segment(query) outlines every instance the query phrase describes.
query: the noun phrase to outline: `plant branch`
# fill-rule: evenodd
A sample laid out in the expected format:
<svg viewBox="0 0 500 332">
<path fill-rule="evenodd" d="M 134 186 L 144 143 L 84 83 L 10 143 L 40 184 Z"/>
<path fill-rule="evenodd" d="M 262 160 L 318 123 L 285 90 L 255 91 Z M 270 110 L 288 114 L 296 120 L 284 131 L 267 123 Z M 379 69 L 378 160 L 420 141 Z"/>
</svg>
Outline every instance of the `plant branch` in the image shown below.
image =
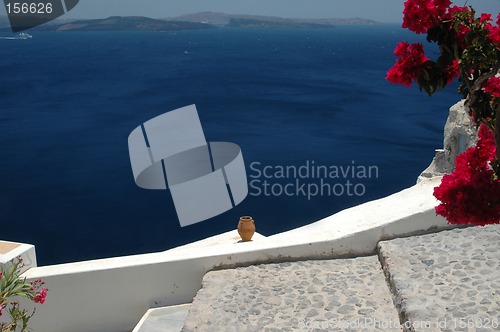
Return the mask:
<svg viewBox="0 0 500 332">
<path fill-rule="evenodd" d="M 473 108 L 476 101 L 477 95 L 476 97 L 476 92 L 478 92 L 486 81 L 497 74 L 500 70 L 500 63 L 498 63 L 493 66 L 492 70 L 487 73 L 481 75 L 476 81 L 472 83 L 468 78 L 464 80 L 465 84 L 467 85 L 468 93 L 468 97 L 465 104 Z M 462 75 L 464 78 L 468 75 Z"/>
<path fill-rule="evenodd" d="M 494 135 L 495 133 L 496 153 L 497 163 L 500 163 L 500 104 L 496 106 L 495 114 L 495 130 Z M 500 170 L 500 166 L 499 164 L 499 169 L 495 171 L 497 171 L 497 175 L 499 175 Z"/>
</svg>

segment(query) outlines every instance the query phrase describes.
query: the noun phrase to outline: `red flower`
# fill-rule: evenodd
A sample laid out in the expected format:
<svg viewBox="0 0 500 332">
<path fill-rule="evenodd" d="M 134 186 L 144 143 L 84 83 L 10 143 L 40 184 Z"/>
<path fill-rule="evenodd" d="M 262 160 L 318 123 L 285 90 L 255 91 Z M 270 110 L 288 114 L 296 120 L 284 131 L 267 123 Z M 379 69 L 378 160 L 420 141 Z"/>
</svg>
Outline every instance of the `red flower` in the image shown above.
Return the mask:
<svg viewBox="0 0 500 332">
<path fill-rule="evenodd" d="M 394 54 L 399 57 L 400 57 L 395 64 L 387 73 L 386 79 L 390 82 L 404 85 L 409 87 L 413 81 L 417 81 L 420 73 L 422 69 L 422 65 L 429 60 L 425 55 L 423 45 L 420 43 L 409 44 L 406 42 L 401 42 L 395 47 Z"/>
<path fill-rule="evenodd" d="M 479 140 L 476 146 L 467 150 L 456 158 L 456 167 L 453 173 L 444 176 L 440 185 L 434 189 L 434 196 L 442 202 L 435 209 L 436 213 L 444 217 L 452 224 L 466 224 L 483 225 L 487 224 L 500 223 L 500 180 L 493 180 L 493 171 L 491 167 L 491 162 L 495 157 L 496 148 L 495 147 L 494 136 L 487 126 L 481 125 L 479 132 Z"/>
<path fill-rule="evenodd" d="M 46 301 L 47 291 L 49 291 L 45 288 L 41 288 L 43 289 L 35 295 L 33 299 L 35 303 L 39 303 L 42 304 Z"/>
<path fill-rule="evenodd" d="M 460 73 L 458 60 L 453 60 L 452 64 L 446 69 L 447 78 L 447 84 L 450 84 L 453 80 L 454 79 L 460 76 Z"/>
<path fill-rule="evenodd" d="M 430 0 L 426 1 L 420 0 L 408 0 L 404 3 L 403 18 L 403 22 L 402 27 L 410 30 L 418 34 L 425 33 L 431 28 L 439 24 L 441 18 L 445 15 L 448 8 L 451 4 L 451 0 Z"/>
<path fill-rule="evenodd" d="M 487 93 L 491 94 L 492 95 L 496 98 L 500 98 L 500 77 L 490 77 L 483 86 L 483 90 Z"/>
<path fill-rule="evenodd" d="M 467 12 L 471 14 L 472 14 L 468 6 L 453 6 L 448 9 L 448 14 L 447 12 L 446 18 L 450 18 L 457 13 L 460 13 Z"/>
<path fill-rule="evenodd" d="M 481 23 L 492 21 L 492 15 L 488 13 L 482 13 L 480 17 L 480 22 L 483 22 Z"/>
<path fill-rule="evenodd" d="M 405 55 L 409 46 L 410 45 L 406 42 L 400 42 L 396 47 L 393 52 L 395 56 L 401 57 Z"/>
<path fill-rule="evenodd" d="M 458 15 L 456 14 L 466 13 L 468 17 L 468 23 L 473 23 L 474 19 L 473 14 L 469 7 L 463 6 L 454 6 L 449 8 L 448 12 L 445 16 L 444 20 L 452 20 Z M 465 18 L 461 17 L 459 21 L 458 27 L 458 31 L 454 31 L 456 39 L 461 48 L 466 48 L 467 44 L 465 36 L 471 31 L 470 27 L 459 22 Z"/>
<path fill-rule="evenodd" d="M 500 48 L 500 12 L 497 17 L 496 26 L 494 26 L 491 24 L 486 24 L 485 27 L 488 31 L 488 37 L 492 42 L 497 44 Z"/>
</svg>

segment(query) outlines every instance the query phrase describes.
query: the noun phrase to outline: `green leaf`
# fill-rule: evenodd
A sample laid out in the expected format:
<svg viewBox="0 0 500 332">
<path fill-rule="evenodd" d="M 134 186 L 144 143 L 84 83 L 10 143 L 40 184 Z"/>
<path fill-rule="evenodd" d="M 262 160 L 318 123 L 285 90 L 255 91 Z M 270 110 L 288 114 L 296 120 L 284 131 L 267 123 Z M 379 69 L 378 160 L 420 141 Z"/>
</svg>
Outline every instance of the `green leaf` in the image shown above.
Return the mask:
<svg viewBox="0 0 500 332">
<path fill-rule="evenodd" d="M 26 286 L 24 283 L 19 283 L 15 285 L 14 286 L 11 291 L 13 294 L 18 295 L 22 295 L 20 294 L 22 290 L 26 290 L 27 287 Z M 29 290 L 29 287 L 28 288 Z"/>
<path fill-rule="evenodd" d="M 453 47 L 453 54 L 455 58 L 455 59 L 459 59 L 460 58 L 459 49 L 457 44 L 454 44 Z"/>
<path fill-rule="evenodd" d="M 432 95 L 430 87 L 428 85 L 424 85 L 423 87 L 428 96 L 431 96 Z"/>
<path fill-rule="evenodd" d="M 426 81 L 429 81 L 430 79 L 430 77 L 428 72 L 425 68 L 423 71 L 422 69 L 422 74 L 423 74 Z"/>
</svg>

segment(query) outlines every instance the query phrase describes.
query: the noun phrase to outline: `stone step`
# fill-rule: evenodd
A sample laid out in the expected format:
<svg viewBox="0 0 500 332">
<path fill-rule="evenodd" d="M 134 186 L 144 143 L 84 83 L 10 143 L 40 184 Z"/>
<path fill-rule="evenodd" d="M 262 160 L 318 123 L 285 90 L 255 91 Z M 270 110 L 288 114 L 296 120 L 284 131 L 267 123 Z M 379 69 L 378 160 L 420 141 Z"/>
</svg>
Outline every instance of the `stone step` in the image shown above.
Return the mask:
<svg viewBox="0 0 500 332">
<path fill-rule="evenodd" d="M 202 288 L 195 297 L 183 329 L 184 332 L 197 331 L 311 331 L 372 331 L 377 329 L 374 324 L 381 322 L 388 324 L 381 329 L 387 331 L 400 331 L 398 313 L 393 304 L 390 292 L 377 256 L 346 259 L 294 262 L 262 265 L 210 272 L 204 276 Z"/>
<path fill-rule="evenodd" d="M 180 305 L 157 308 L 149 309 L 142 318 L 132 332 L 179 332 L 181 331 L 190 308 L 191 304 L 183 304 L 185 305 Z"/>
<path fill-rule="evenodd" d="M 133 332 L 180 331 L 184 332 L 199 331 L 235 332 L 270 331 L 416 331 L 500 331 L 500 239 L 500 224 L 483 227 L 471 227 L 379 242 L 377 256 L 269 264 L 209 272 L 203 279 L 202 287 L 190 305 L 155 309 L 141 321 L 143 327 L 139 327 Z M 180 316 L 175 320 L 168 320 L 169 315 Z"/>
<path fill-rule="evenodd" d="M 378 246 L 379 256 L 389 280 L 395 303 L 405 327 L 417 332 L 432 331 L 500 331 L 500 225 L 490 225 L 483 227 L 471 227 L 412 237 L 380 242 Z"/>
</svg>

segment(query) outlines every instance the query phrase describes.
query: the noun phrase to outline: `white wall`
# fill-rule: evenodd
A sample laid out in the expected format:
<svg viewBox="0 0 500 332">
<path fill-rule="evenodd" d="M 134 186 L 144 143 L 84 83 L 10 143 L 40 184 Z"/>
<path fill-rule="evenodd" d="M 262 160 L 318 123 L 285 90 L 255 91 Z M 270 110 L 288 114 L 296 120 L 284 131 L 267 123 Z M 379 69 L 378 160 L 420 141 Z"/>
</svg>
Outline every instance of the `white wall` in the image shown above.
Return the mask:
<svg viewBox="0 0 500 332">
<path fill-rule="evenodd" d="M 257 237 L 253 242 L 239 243 L 227 235 L 204 241 L 201 246 L 193 244 L 159 253 L 123 257 L 34 268 L 25 273 L 28 278 L 43 278 L 49 290 L 46 304 L 39 307 L 32 321 L 33 331 L 48 332 L 131 331 L 148 308 L 190 302 L 200 288 L 202 277 L 207 271 L 225 266 L 248 265 L 256 263 L 363 255 L 373 253 L 379 240 L 420 233 L 449 227 L 444 219 L 435 215 L 434 208 L 436 203 L 431 191 L 440 182 L 439 178 L 424 181 L 399 193 L 346 210 L 317 222 L 294 230 L 265 238 Z"/>
<path fill-rule="evenodd" d="M 23 261 L 23 266 L 21 269 L 23 272 L 29 269 L 37 266 L 36 255 L 35 249 L 34 245 L 28 244 L 18 243 L 6 241 L 1 241 L 0 245 L 12 246 L 14 248 L 4 253 L 0 253 L 0 268 L 7 265 L 11 266 L 11 262 L 15 259 L 20 257 Z"/>
</svg>

